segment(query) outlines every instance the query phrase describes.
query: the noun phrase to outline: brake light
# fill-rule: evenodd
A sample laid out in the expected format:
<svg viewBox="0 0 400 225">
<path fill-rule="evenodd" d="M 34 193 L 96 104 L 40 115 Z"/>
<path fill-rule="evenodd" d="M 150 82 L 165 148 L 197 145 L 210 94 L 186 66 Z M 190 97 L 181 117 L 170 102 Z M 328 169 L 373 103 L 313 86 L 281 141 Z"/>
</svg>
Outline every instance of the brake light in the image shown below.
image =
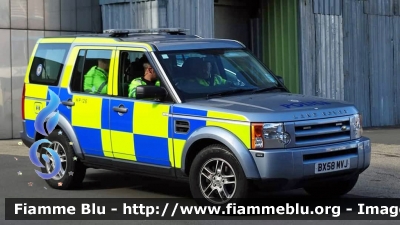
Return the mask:
<svg viewBox="0 0 400 225">
<path fill-rule="evenodd" d="M 21 108 L 22 120 L 25 120 L 25 115 L 24 111 L 25 113 L 24 107 L 25 109 L 25 83 L 24 83 L 22 92 L 21 103 Z"/>
<path fill-rule="evenodd" d="M 253 123 L 251 126 L 251 145 L 252 149 L 259 149 L 264 147 L 263 132 L 263 124 L 261 123 Z"/>
</svg>

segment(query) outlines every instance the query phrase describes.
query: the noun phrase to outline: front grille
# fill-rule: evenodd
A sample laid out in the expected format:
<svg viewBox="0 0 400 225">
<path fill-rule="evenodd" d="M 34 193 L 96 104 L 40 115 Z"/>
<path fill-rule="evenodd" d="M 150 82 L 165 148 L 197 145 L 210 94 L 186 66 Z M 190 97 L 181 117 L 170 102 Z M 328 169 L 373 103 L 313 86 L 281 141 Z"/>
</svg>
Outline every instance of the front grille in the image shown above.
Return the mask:
<svg viewBox="0 0 400 225">
<path fill-rule="evenodd" d="M 325 144 L 333 143 L 351 140 L 351 134 L 350 117 L 341 117 L 339 118 L 328 119 L 322 120 L 315 120 L 296 122 L 294 123 L 295 145 L 298 147 Z"/>
</svg>

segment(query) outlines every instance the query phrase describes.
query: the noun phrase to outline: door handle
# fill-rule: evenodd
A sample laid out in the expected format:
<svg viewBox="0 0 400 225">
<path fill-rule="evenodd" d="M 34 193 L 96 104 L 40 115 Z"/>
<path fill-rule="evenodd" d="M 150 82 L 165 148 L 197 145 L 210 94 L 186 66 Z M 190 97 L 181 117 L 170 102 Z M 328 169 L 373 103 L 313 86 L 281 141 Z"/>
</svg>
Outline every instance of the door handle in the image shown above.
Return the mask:
<svg viewBox="0 0 400 225">
<path fill-rule="evenodd" d="M 76 104 L 70 100 L 66 101 L 63 101 L 62 104 L 66 106 L 73 106 Z"/>
<path fill-rule="evenodd" d="M 122 106 L 114 106 L 113 109 L 115 112 L 122 113 L 127 113 L 128 112 L 128 108 L 126 108 Z"/>
</svg>

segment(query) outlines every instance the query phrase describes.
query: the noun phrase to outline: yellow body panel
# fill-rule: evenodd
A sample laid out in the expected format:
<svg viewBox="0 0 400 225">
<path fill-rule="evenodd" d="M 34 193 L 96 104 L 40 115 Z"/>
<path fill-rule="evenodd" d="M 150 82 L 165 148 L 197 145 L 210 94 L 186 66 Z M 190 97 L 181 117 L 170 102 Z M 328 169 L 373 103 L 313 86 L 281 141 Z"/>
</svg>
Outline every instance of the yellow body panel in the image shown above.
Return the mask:
<svg viewBox="0 0 400 225">
<path fill-rule="evenodd" d="M 250 134 L 251 136 L 251 129 L 249 125 L 242 124 L 238 124 L 226 122 L 208 121 L 207 122 L 206 126 L 213 126 L 223 128 L 231 132 L 235 135 L 244 143 L 246 147 L 250 149 L 251 147 Z"/>
<path fill-rule="evenodd" d="M 111 38 L 105 38 L 107 37 L 102 38 L 96 37 L 97 38 L 85 37 L 77 37 L 74 41 L 74 43 L 79 44 L 89 44 L 93 43 L 100 44 L 114 44 L 118 43 L 117 41 Z"/>
<path fill-rule="evenodd" d="M 89 44 L 93 43 L 98 44 L 103 44 L 108 45 L 106 44 L 117 45 L 117 44 L 132 45 L 137 46 L 149 49 L 151 52 L 153 49 L 150 45 L 146 43 L 136 42 L 119 42 L 114 39 L 110 38 L 99 38 L 81 37 L 77 37 L 74 41 L 74 43 L 79 44 Z"/>
<path fill-rule="evenodd" d="M 117 90 L 118 92 L 118 89 L 114 89 L 114 84 L 113 77 L 118 77 L 118 72 L 115 73 L 115 64 L 118 64 L 118 60 L 117 62 L 115 58 L 116 57 L 116 53 L 115 48 L 111 55 L 110 65 L 109 68 L 108 81 L 108 85 L 107 94 L 111 96 L 112 94 L 113 96 L 113 90 Z M 117 86 L 117 81 L 116 84 Z"/>
<path fill-rule="evenodd" d="M 169 160 L 171 164 L 171 167 L 175 167 L 174 149 L 174 143 L 172 138 L 169 138 L 168 141 L 168 146 Z"/>
<path fill-rule="evenodd" d="M 113 156 L 112 152 L 103 151 L 105 157 L 114 158 L 114 154 Z"/>
<path fill-rule="evenodd" d="M 47 99 L 48 90 L 48 86 L 43 85 L 39 85 L 27 83 L 25 86 L 25 97 L 28 97 L 42 99 Z"/>
<path fill-rule="evenodd" d="M 24 111 L 25 119 L 30 120 L 35 120 L 38 114 L 42 109 L 46 107 L 46 100 L 39 100 L 29 99 L 25 99 L 25 109 Z"/>
<path fill-rule="evenodd" d="M 184 140 L 174 139 L 173 141 L 174 145 L 174 149 L 175 165 L 174 167 L 177 168 L 181 168 L 182 155 L 184 147 L 186 143 L 186 140 Z"/>
<path fill-rule="evenodd" d="M 118 52 L 123 51 L 129 51 L 140 52 L 144 52 L 148 51 L 144 48 L 138 47 L 119 47 L 117 48 Z"/>
<path fill-rule="evenodd" d="M 154 50 L 153 49 L 152 46 L 146 43 L 134 42 L 125 42 L 125 44 L 136 46 L 142 47 L 148 49 L 150 51 Z"/>
<path fill-rule="evenodd" d="M 136 134 L 145 135 L 164 138 L 168 138 L 168 132 L 169 116 L 163 116 L 164 113 L 168 115 L 170 106 L 162 104 L 155 104 L 152 102 L 135 102 L 134 106 L 133 125 L 133 132 Z"/>
<path fill-rule="evenodd" d="M 59 85 L 63 88 L 65 88 L 69 87 L 72 73 L 73 70 L 76 62 L 76 59 L 79 53 L 80 48 L 74 48 L 71 50 L 70 57 L 66 60 L 64 74 L 62 74 L 61 79 L 61 85 Z"/>
<path fill-rule="evenodd" d="M 72 122 L 72 126 L 76 126 L 90 128 L 101 129 L 101 122 L 102 96 L 95 96 L 75 94 L 74 93 L 72 101 L 76 104 L 71 108 Z"/>
<path fill-rule="evenodd" d="M 108 90 L 108 94 L 111 95 L 118 96 L 118 89 L 119 71 L 119 59 L 120 53 L 121 52 L 117 51 L 116 52 L 113 58 L 114 58 L 114 61 L 112 63 L 110 62 L 113 67 L 111 70 L 111 66 L 109 71 L 112 71 L 114 75 L 111 79 L 109 75 L 109 82 L 112 78 L 112 85 L 107 86 L 110 87 L 112 87 L 112 89 L 111 91 L 109 87 Z"/>
<path fill-rule="evenodd" d="M 116 158 L 120 158 L 121 155 L 124 155 L 135 156 L 134 144 L 134 140 L 133 133 L 124 132 L 116 131 L 111 131 L 111 139 L 112 141 L 113 153 Z M 136 158 L 134 157 L 130 159 L 132 159 L 136 160 Z M 116 156 L 118 155 L 119 157 Z"/>
<path fill-rule="evenodd" d="M 226 120 L 241 121 L 246 121 L 247 123 L 248 119 L 245 116 L 237 114 L 226 113 L 222 112 L 212 111 L 208 111 L 207 116 L 209 118 L 222 119 Z"/>
<path fill-rule="evenodd" d="M 37 42 L 42 43 L 70 43 L 74 42 L 75 38 L 74 37 L 68 38 L 64 38 L 53 37 L 49 38 L 42 38 Z"/>
<path fill-rule="evenodd" d="M 135 156 L 134 155 L 130 155 L 115 153 L 113 153 L 114 157 L 114 158 L 119 159 L 130 161 L 137 161 Z"/>
<path fill-rule="evenodd" d="M 111 135 L 111 131 L 109 130 L 102 129 L 101 131 L 102 145 L 103 153 L 108 157 L 113 157 L 112 150 Z"/>
</svg>

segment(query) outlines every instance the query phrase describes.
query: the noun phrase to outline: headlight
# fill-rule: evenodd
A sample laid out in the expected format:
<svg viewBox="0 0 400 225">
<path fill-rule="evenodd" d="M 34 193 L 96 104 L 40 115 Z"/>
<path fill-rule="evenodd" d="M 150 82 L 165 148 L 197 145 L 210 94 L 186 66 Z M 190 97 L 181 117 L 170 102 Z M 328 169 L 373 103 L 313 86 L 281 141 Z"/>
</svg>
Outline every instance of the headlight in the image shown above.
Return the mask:
<svg viewBox="0 0 400 225">
<path fill-rule="evenodd" d="M 355 114 L 352 119 L 353 133 L 355 139 L 357 139 L 361 137 L 363 133 L 362 122 L 362 115 L 360 114 Z"/>
<path fill-rule="evenodd" d="M 277 148 L 284 148 L 290 141 L 290 135 L 285 131 L 283 123 L 252 123 L 251 128 L 251 133 L 252 149 L 256 149 Z"/>
</svg>

